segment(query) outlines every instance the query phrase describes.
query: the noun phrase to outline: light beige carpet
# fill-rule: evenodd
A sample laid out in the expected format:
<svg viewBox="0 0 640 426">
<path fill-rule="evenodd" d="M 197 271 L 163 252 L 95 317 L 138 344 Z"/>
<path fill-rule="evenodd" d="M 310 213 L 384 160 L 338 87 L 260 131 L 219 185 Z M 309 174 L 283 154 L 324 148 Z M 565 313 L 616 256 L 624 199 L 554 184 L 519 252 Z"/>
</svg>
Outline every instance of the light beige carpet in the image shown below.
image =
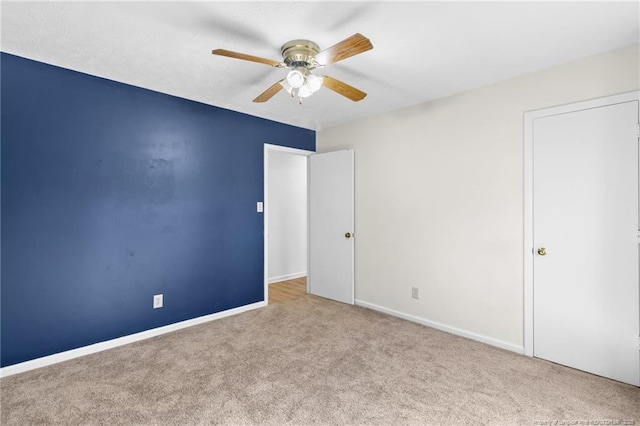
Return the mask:
<svg viewBox="0 0 640 426">
<path fill-rule="evenodd" d="M 57 424 L 148 425 L 239 424 L 544 424 L 549 421 L 614 421 L 633 420 L 640 425 L 640 389 L 536 359 L 532 359 L 368 310 L 308 296 L 294 301 L 286 302 L 26 373 L 0 379 L 2 425 Z"/>
</svg>

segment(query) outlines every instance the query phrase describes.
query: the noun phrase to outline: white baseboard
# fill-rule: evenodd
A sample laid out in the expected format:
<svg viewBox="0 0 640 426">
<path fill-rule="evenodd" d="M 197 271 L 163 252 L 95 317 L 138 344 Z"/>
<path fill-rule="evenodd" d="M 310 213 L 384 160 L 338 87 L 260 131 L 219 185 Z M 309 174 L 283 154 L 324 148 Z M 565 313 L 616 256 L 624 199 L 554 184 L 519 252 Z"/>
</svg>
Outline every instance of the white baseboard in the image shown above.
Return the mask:
<svg viewBox="0 0 640 426">
<path fill-rule="evenodd" d="M 356 305 L 384 313 L 433 328 L 445 332 L 477 341 L 507 350 L 520 354 L 524 354 L 524 347 L 516 345 L 486 336 L 433 321 L 384 307 L 360 300 L 355 299 Z"/>
<path fill-rule="evenodd" d="M 266 302 L 262 301 L 212 314 L 179 322 L 133 334 L 110 340 L 62 352 L 47 356 L 0 368 L 0 378 L 5 377 L 54 364 L 121 346 L 200 324 L 223 318 L 266 306 Z"/>
<path fill-rule="evenodd" d="M 268 278 L 268 283 L 270 284 L 283 281 L 299 278 L 304 277 L 308 274 L 305 270 L 301 272 L 295 273 L 279 276 Z"/>
</svg>

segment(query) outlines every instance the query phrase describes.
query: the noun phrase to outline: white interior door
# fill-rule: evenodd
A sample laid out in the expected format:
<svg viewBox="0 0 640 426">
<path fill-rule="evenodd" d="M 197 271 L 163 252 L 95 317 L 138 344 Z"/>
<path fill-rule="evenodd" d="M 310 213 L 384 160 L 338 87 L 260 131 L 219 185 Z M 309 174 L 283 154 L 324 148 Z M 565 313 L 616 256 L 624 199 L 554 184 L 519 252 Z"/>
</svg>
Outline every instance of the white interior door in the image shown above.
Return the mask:
<svg viewBox="0 0 640 426">
<path fill-rule="evenodd" d="M 308 289 L 311 294 L 350 304 L 354 302 L 354 150 L 345 150 L 327 153 L 311 155 L 308 162 L 309 172 L 308 186 L 309 190 L 309 214 Z"/>
<path fill-rule="evenodd" d="M 533 347 L 535 356 L 634 385 L 640 385 L 639 328 L 638 186 L 638 101 L 633 101 L 534 119 L 533 127 L 533 240 L 534 246 L 533 277 Z"/>
</svg>

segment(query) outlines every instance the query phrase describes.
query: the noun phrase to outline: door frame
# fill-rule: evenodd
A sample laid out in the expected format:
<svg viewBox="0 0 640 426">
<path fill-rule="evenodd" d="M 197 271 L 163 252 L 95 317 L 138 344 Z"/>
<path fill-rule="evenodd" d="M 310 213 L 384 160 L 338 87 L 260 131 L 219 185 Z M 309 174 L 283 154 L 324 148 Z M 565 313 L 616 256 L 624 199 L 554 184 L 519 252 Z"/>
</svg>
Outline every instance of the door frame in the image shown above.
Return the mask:
<svg viewBox="0 0 640 426">
<path fill-rule="evenodd" d="M 533 358 L 534 350 L 534 335 L 533 331 L 534 323 L 534 302 L 533 298 L 534 290 L 533 263 L 534 256 L 533 237 L 533 145 L 534 141 L 533 126 L 535 119 L 617 104 L 635 101 L 640 101 L 640 91 L 633 91 L 619 94 L 537 110 L 525 112 L 524 117 L 524 198 L 523 202 L 524 220 L 523 260 L 524 278 L 524 354 Z"/>
<path fill-rule="evenodd" d="M 268 218 L 269 212 L 268 181 L 268 173 L 269 169 L 268 165 L 269 155 L 270 152 L 277 152 L 303 156 L 308 157 L 316 152 L 267 143 L 264 143 L 264 151 L 263 158 L 264 162 L 263 171 L 264 196 L 263 205 L 263 235 L 264 244 L 263 248 L 264 258 L 264 264 L 263 268 L 264 274 L 264 303 L 268 305 L 269 278 L 268 275 Z M 308 279 L 309 245 L 309 225 L 308 227 L 309 212 L 307 208 L 307 277 Z M 308 191 L 308 179 L 307 182 L 307 207 L 309 202 Z M 307 293 L 308 291 L 308 280 L 307 278 Z M 307 168 L 307 176 L 308 174 L 308 166 Z"/>
</svg>

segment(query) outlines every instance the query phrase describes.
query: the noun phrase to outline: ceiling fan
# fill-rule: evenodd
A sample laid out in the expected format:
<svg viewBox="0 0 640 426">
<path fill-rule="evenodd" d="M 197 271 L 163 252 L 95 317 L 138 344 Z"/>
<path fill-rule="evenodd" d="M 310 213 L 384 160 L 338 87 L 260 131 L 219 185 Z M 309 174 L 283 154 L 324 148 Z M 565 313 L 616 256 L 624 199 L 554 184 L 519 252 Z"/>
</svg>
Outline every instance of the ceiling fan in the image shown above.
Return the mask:
<svg viewBox="0 0 640 426">
<path fill-rule="evenodd" d="M 212 54 L 261 63 L 275 67 L 290 69 L 286 77 L 274 84 L 252 101 L 257 103 L 266 102 L 284 88 L 293 97 L 298 96 L 300 105 L 303 98 L 310 96 L 323 86 L 355 102 L 362 100 L 367 93 L 329 76 L 312 74 L 312 70 L 332 64 L 374 48 L 369 39 L 357 33 L 326 49 L 321 51 L 317 44 L 309 40 L 293 40 L 286 43 L 280 48 L 283 58 L 282 62 L 272 60 L 222 49 L 213 49 Z"/>
</svg>

